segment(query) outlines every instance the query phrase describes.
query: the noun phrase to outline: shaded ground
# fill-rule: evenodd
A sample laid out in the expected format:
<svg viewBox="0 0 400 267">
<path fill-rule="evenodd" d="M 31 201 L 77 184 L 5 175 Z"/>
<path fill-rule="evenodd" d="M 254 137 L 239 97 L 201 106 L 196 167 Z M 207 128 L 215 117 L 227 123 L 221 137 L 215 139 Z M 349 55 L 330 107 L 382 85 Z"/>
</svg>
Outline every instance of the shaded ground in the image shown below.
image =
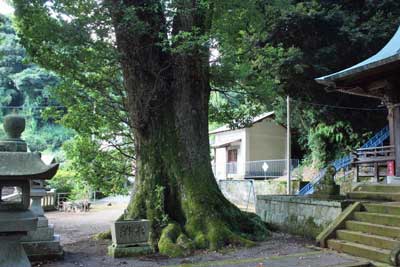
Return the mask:
<svg viewBox="0 0 400 267">
<path fill-rule="evenodd" d="M 243 248 L 237 250 L 232 248 L 226 250 L 221 252 L 207 252 L 201 251 L 190 257 L 171 259 L 158 255 L 133 259 L 114 259 L 106 256 L 107 248 L 109 242 L 104 240 L 96 241 L 91 238 L 83 239 L 77 242 L 70 242 L 64 246 L 66 253 L 64 261 L 43 264 L 40 266 L 53 267 L 69 267 L 84 266 L 93 267 L 97 266 L 102 267 L 116 266 L 149 267 L 179 265 L 184 264 L 227 260 L 239 263 L 243 260 L 251 258 L 251 259 L 262 258 L 269 256 L 276 256 L 297 253 L 301 253 L 312 252 L 313 250 L 306 247 L 310 243 L 301 239 L 282 234 L 274 234 L 272 238 L 268 241 L 260 243 L 257 247 L 247 249 Z M 241 266 L 257 266 L 252 262 Z"/>
<path fill-rule="evenodd" d="M 104 204 L 95 206 L 93 210 L 87 213 L 65 213 L 55 212 L 47 213 L 50 223 L 55 224 L 56 233 L 60 234 L 65 253 L 64 261 L 35 263 L 34 266 L 53 267 L 110 267 L 114 266 L 135 267 L 180 266 L 220 266 L 253 267 L 276 266 L 280 267 L 293 266 L 333 266 L 339 263 L 347 263 L 355 260 L 344 257 L 340 257 L 336 254 L 316 251 L 309 246 L 313 243 L 301 238 L 275 232 L 268 241 L 259 243 L 255 248 L 228 248 L 223 251 L 215 252 L 198 251 L 190 257 L 170 259 L 159 255 L 154 255 L 146 257 L 123 259 L 116 259 L 106 256 L 108 246 L 111 242 L 102 240 L 97 241 L 93 239 L 93 235 L 108 230 L 111 222 L 118 218 L 122 213 L 126 205 L 119 203 L 108 207 Z M 290 254 L 293 256 L 279 257 Z"/>
</svg>

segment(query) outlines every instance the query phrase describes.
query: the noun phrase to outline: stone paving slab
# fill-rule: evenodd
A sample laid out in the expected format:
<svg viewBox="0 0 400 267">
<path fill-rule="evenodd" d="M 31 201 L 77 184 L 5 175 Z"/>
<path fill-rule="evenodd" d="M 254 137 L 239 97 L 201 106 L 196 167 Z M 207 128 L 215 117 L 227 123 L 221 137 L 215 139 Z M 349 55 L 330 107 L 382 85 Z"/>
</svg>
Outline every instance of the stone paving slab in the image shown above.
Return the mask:
<svg viewBox="0 0 400 267">
<path fill-rule="evenodd" d="M 193 264 L 184 264 L 167 267 L 241 267 L 339 267 L 368 266 L 368 262 L 346 255 L 328 251 L 312 251 L 314 252 L 301 253 L 282 256 L 275 256 L 264 258 L 255 258 L 235 260 L 228 260 L 208 262 Z"/>
</svg>

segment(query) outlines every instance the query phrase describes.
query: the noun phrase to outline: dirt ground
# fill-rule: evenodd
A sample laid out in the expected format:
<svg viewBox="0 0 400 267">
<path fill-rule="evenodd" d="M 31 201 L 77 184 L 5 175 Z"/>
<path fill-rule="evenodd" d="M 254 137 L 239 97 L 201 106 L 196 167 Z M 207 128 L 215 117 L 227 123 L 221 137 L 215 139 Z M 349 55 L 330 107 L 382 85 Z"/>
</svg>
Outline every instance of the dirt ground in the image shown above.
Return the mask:
<svg viewBox="0 0 400 267">
<path fill-rule="evenodd" d="M 268 241 L 260 243 L 256 247 L 250 248 L 239 248 L 241 249 L 229 248 L 219 252 L 207 251 L 199 251 L 189 257 L 172 259 L 158 255 L 154 255 L 146 257 L 123 259 L 114 259 L 106 255 L 107 247 L 110 243 L 109 241 L 99 240 L 94 240 L 93 236 L 98 233 L 108 230 L 111 222 L 117 219 L 122 213 L 125 207 L 122 203 L 111 206 L 102 205 L 93 207 L 95 208 L 87 213 L 70 213 L 52 212 L 45 214 L 49 218 L 49 222 L 55 225 L 56 233 L 61 235 L 61 241 L 65 251 L 65 255 L 64 260 L 53 262 L 44 262 L 34 263 L 33 266 L 54 267 L 112 267 L 110 266 L 139 267 L 175 266 L 216 261 L 224 261 L 231 260 L 236 262 L 240 260 L 261 258 L 298 253 L 306 253 L 314 251 L 308 246 L 312 245 L 310 241 L 280 233 L 275 233 Z M 253 262 L 246 266 L 257 266 Z M 213 266 L 212 263 L 201 266 Z"/>
<path fill-rule="evenodd" d="M 107 206 L 107 204 L 103 204 L 99 205 L 94 205 L 92 209 L 88 212 L 49 212 L 45 214 L 49 221 L 50 224 L 54 224 L 55 232 L 61 236 L 61 243 L 65 245 L 89 239 L 89 238 L 98 233 L 106 231 L 110 229 L 110 224 L 118 218 L 123 212 L 126 207 L 126 204 L 112 204 L 111 206 Z"/>
</svg>

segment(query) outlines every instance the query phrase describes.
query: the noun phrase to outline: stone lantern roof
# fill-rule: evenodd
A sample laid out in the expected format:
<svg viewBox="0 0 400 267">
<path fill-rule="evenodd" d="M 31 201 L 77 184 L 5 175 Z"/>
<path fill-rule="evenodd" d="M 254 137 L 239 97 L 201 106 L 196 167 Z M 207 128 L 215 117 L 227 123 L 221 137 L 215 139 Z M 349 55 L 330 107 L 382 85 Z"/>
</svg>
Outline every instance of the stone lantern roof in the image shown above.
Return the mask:
<svg viewBox="0 0 400 267">
<path fill-rule="evenodd" d="M 60 164 L 56 164 L 46 165 L 41 159 L 39 153 L 35 153 L 7 152 L 0 152 L 0 179 L 41 179 L 39 180 L 51 179 L 56 173 Z"/>
</svg>

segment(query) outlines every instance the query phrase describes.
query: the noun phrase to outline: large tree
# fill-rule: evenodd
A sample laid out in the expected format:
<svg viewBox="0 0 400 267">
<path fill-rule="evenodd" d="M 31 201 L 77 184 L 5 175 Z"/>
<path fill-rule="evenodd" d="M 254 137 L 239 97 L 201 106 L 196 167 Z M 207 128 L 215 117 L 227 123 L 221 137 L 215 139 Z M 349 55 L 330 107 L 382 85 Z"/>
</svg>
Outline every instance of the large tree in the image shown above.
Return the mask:
<svg viewBox="0 0 400 267">
<path fill-rule="evenodd" d="M 34 61 L 72 80 L 83 88 L 97 87 L 100 91 L 119 83 L 117 71 L 122 72 L 129 122 L 134 134 L 137 167 L 135 193 L 124 218 L 149 218 L 152 223 L 151 243 L 163 253 L 170 255 L 181 255 L 192 248 L 218 248 L 226 244 L 253 244 L 249 239 L 264 238 L 268 232 L 265 226 L 258 217 L 243 212 L 226 200 L 219 189 L 212 172 L 208 136 L 208 108 L 210 93 L 210 69 L 209 64 L 211 35 L 210 31 L 215 13 L 231 1 L 181 0 L 165 1 L 161 0 L 49 1 L 36 1 L 14 0 L 17 22 L 22 41 Z"/>
</svg>

